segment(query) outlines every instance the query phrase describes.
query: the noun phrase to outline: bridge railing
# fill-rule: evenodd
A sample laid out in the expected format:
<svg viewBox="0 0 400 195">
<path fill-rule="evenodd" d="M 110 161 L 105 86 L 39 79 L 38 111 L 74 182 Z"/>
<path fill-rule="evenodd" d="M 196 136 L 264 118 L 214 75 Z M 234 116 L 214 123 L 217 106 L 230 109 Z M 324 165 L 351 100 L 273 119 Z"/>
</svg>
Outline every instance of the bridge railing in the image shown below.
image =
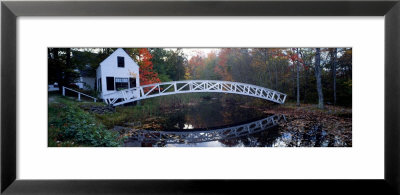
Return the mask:
<svg viewBox="0 0 400 195">
<path fill-rule="evenodd" d="M 63 85 L 62 90 L 62 95 L 65 96 L 66 94 L 66 90 L 69 90 L 73 92 L 77 93 L 78 101 L 81 101 L 81 95 L 85 96 L 89 98 L 93 99 L 94 102 L 98 101 L 97 100 L 97 98 L 93 97 L 78 91 L 74 90 L 70 88 L 64 87 Z"/>
<path fill-rule="evenodd" d="M 105 95 L 104 96 L 106 103 L 111 104 L 115 106 L 130 102 L 148 98 L 166 95 L 185 93 L 202 92 L 214 92 L 229 93 L 246 95 L 269 100 L 280 104 L 284 103 L 286 98 L 286 94 L 277 91 L 262 87 L 254 85 L 236 82 L 227 81 L 205 80 L 185 80 L 183 81 L 175 81 L 171 82 L 157 83 L 146 85 L 141 86 L 134 88 L 123 90 L 113 93 Z M 121 98 L 122 102 L 116 102 Z"/>
</svg>

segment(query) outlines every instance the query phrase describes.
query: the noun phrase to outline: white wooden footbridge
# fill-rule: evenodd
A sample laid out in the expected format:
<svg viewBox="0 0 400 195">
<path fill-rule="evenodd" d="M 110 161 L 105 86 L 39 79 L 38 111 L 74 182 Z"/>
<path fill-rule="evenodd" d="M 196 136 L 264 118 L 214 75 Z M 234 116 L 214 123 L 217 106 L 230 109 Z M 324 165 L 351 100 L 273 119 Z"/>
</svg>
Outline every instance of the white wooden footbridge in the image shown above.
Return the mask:
<svg viewBox="0 0 400 195">
<path fill-rule="evenodd" d="M 283 104 L 286 98 L 286 94 L 277 91 L 262 87 L 243 83 L 226 81 L 206 80 L 186 80 L 182 81 L 178 81 L 158 83 L 151 84 L 123 90 L 113 93 L 104 95 L 103 98 L 106 103 L 110 105 L 116 106 L 140 100 L 155 97 L 167 95 L 180 94 L 184 93 L 207 92 L 213 92 L 237 94 L 255 97 L 271 101 L 276 103 Z"/>
<path fill-rule="evenodd" d="M 194 131 L 189 129 L 185 130 L 175 131 L 162 131 L 140 130 L 134 132 L 131 138 L 140 142 L 151 143 L 161 142 L 167 144 L 192 143 L 206 142 L 210 141 L 223 140 L 235 138 L 267 130 L 268 129 L 277 126 L 282 119 L 286 120 L 285 115 L 273 115 L 266 118 L 245 124 L 235 126 L 212 130 L 196 130 Z"/>
</svg>

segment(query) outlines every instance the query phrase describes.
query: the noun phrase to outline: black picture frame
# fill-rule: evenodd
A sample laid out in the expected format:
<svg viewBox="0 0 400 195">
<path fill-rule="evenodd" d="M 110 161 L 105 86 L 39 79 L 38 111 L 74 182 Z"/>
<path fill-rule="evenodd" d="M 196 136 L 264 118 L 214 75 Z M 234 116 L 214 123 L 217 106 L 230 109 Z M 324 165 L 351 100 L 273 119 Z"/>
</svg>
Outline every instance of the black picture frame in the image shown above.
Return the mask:
<svg viewBox="0 0 400 195">
<path fill-rule="evenodd" d="M 400 124 L 400 108 L 399 104 L 400 94 L 400 5 L 399 0 L 342 0 L 338 1 L 310 0 L 293 0 L 225 1 L 221 0 L 207 1 L 174 0 L 170 1 L 97 1 L 56 1 L 1 1 L 1 8 L 1 173 L 1 192 L 5 194 L 183 194 L 253 194 L 264 193 L 297 194 L 301 193 L 316 194 L 361 194 L 365 193 L 380 194 L 400 194 L 399 162 L 400 144 L 399 134 Z M 385 177 L 381 180 L 211 180 L 64 180 L 16 180 L 16 121 L 17 107 L 16 100 L 17 96 L 16 89 L 17 74 L 16 57 L 17 48 L 16 39 L 17 30 L 16 21 L 18 16 L 385 16 Z"/>
</svg>

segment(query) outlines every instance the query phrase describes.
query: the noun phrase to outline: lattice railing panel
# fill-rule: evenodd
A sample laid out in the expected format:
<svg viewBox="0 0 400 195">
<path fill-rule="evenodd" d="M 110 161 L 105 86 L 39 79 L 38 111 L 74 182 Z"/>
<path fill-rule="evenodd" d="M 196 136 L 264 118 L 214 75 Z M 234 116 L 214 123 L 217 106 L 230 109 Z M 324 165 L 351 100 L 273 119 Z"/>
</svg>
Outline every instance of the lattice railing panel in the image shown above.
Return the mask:
<svg viewBox="0 0 400 195">
<path fill-rule="evenodd" d="M 124 90 L 119 91 L 114 93 L 108 94 L 103 97 L 106 103 L 110 104 L 115 106 L 148 98 L 156 97 L 164 95 L 168 95 L 184 93 L 205 92 L 213 92 L 228 93 L 245 95 L 265 99 L 276 103 L 283 104 L 286 98 L 286 94 L 281 93 L 277 91 L 266 88 L 253 85 L 235 82 L 225 81 L 201 80 L 188 80 L 186 81 L 178 81 L 159 83 L 152 84 Z M 116 101 L 121 100 L 118 102 Z"/>
</svg>

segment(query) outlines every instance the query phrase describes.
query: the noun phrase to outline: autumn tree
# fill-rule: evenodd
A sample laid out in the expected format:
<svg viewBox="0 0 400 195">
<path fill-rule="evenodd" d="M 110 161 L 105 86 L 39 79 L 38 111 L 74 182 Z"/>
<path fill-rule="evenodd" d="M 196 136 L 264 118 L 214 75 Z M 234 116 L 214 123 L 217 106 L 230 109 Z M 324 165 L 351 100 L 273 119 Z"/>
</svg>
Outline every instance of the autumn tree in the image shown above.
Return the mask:
<svg viewBox="0 0 400 195">
<path fill-rule="evenodd" d="M 252 61 L 251 66 L 254 70 L 253 78 L 254 76 L 255 78 L 255 84 L 257 84 L 261 86 L 265 86 L 271 88 L 272 88 L 273 83 L 272 78 L 272 74 L 271 67 L 269 61 L 269 48 L 253 48 L 251 51 L 252 57 L 253 57 Z"/>
<path fill-rule="evenodd" d="M 296 94 L 296 105 L 299 106 L 300 106 L 300 66 L 302 66 L 304 65 L 303 61 L 300 57 L 299 50 L 299 48 L 293 48 L 287 51 L 287 53 L 292 65 L 291 67 L 296 70 L 294 75 L 296 82 L 295 93 L 293 94 Z"/>
<path fill-rule="evenodd" d="M 246 83 L 254 83 L 254 79 L 253 76 L 248 76 L 254 74 L 254 69 L 251 65 L 253 60 L 253 57 L 250 50 L 246 48 L 231 48 L 231 54 L 232 52 L 231 59 L 231 63 L 232 69 L 231 67 L 232 80 L 234 81 Z"/>
<path fill-rule="evenodd" d="M 296 48 L 296 54 L 297 58 L 296 65 L 296 71 L 297 69 L 296 73 L 297 77 L 296 81 L 297 85 L 296 84 L 297 88 L 297 101 L 296 105 L 299 106 L 300 106 L 300 74 L 299 76 L 300 72 L 300 61 L 299 52 L 299 48 Z"/>
<path fill-rule="evenodd" d="M 191 57 L 189 61 L 188 62 L 188 66 L 187 70 L 191 76 L 191 78 L 196 79 L 201 79 L 201 75 L 205 68 L 204 58 L 200 55 L 196 55 L 196 56 Z"/>
<path fill-rule="evenodd" d="M 231 62 L 230 64 L 231 59 L 230 57 L 231 53 L 231 49 L 229 48 L 222 48 L 219 53 L 218 56 L 218 61 L 215 67 L 214 68 L 214 72 L 223 80 L 230 81 L 232 80 L 231 69 Z"/>
<path fill-rule="evenodd" d="M 284 55 L 282 49 L 270 48 L 270 56 L 269 60 L 274 73 L 274 89 L 278 90 L 279 88 L 279 84 L 278 80 L 282 80 L 279 77 L 279 72 L 278 67 L 280 67 L 284 66 L 286 61 L 287 61 L 287 56 Z"/>
<path fill-rule="evenodd" d="M 299 49 L 299 54 L 302 60 L 303 64 L 303 69 L 304 67 L 303 74 L 303 87 L 302 85 L 303 91 L 303 102 L 306 103 L 308 94 L 308 91 L 310 91 L 310 86 L 312 86 L 310 75 L 312 70 L 312 62 L 315 54 L 314 53 L 312 48 L 303 48 Z M 316 89 L 311 89 L 314 90 Z"/>
<path fill-rule="evenodd" d="M 216 80 L 217 78 L 217 76 L 215 72 L 214 71 L 215 67 L 217 63 L 217 56 L 215 52 L 210 52 L 212 53 L 208 53 L 207 57 L 204 62 L 205 63 L 205 67 L 201 75 L 202 78 L 210 80 Z"/>
<path fill-rule="evenodd" d="M 139 63 L 140 83 L 141 85 L 145 85 L 155 83 L 159 83 L 160 81 L 160 79 L 158 77 L 158 73 L 153 70 L 153 64 L 151 60 L 153 58 L 148 49 L 144 48 L 143 48 L 139 50 Z"/>
<path fill-rule="evenodd" d="M 212 53 L 203 53 L 208 50 L 199 49 L 197 55 L 192 56 L 183 49 L 177 48 L 123 48 L 140 67 L 140 77 L 141 85 L 160 82 L 173 81 L 185 79 L 203 79 L 232 81 L 252 84 L 277 90 L 288 95 L 287 100 L 300 104 L 300 100 L 304 103 L 318 103 L 319 107 L 323 108 L 324 104 L 333 104 L 343 106 L 349 106 L 352 102 L 352 48 L 231 48 L 214 49 Z M 58 82 L 61 87 L 75 82 L 80 70 L 88 66 L 93 76 L 100 62 L 111 54 L 116 48 L 48 48 L 49 74 L 49 83 Z"/>
</svg>

